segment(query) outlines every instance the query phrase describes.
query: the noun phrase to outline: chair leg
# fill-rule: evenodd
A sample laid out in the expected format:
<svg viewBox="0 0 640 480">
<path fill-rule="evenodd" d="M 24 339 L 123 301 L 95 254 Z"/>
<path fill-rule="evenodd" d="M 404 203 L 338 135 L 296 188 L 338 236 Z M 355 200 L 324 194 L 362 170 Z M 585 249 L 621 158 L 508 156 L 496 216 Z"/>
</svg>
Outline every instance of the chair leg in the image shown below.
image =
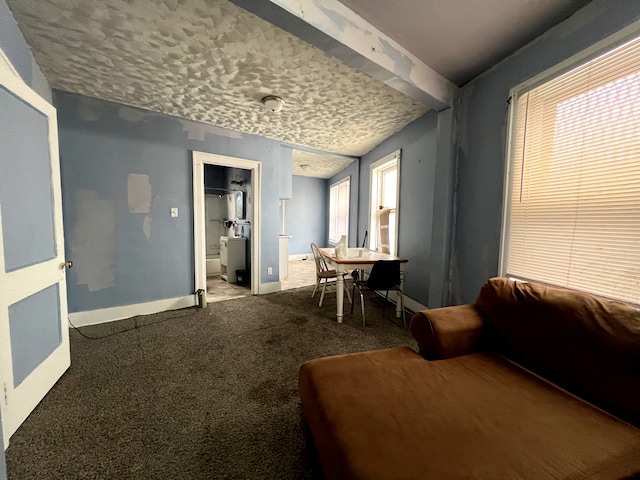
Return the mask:
<svg viewBox="0 0 640 480">
<path fill-rule="evenodd" d="M 352 297 L 353 299 L 351 303 L 351 314 L 353 314 L 354 307 L 355 301 L 355 294 L 356 284 L 354 280 L 354 283 L 352 293 Z"/>
<path fill-rule="evenodd" d="M 362 319 L 362 326 L 364 330 L 366 324 L 365 319 L 365 311 L 363 295 L 362 290 L 360 290 L 361 307 Z"/>
<path fill-rule="evenodd" d="M 327 279 L 325 277 L 322 287 L 322 289 L 319 303 L 319 307 L 321 307 L 323 302 L 324 297 L 327 283 Z"/>
<path fill-rule="evenodd" d="M 317 277 L 315 287 L 313 292 L 311 298 L 315 298 L 314 297 L 318 289 L 318 287 L 320 283 L 320 279 L 321 278 Z"/>
<path fill-rule="evenodd" d="M 404 300 L 404 296 L 402 291 L 398 288 L 399 289 L 396 289 L 398 297 L 400 297 L 396 300 L 399 301 L 401 305 L 402 310 L 403 322 L 403 329 L 406 329 L 406 317 Z"/>
<path fill-rule="evenodd" d="M 385 297 L 385 301 L 383 305 L 383 315 L 386 310 L 386 306 L 388 301 L 388 295 L 389 291 L 387 289 Z"/>
</svg>

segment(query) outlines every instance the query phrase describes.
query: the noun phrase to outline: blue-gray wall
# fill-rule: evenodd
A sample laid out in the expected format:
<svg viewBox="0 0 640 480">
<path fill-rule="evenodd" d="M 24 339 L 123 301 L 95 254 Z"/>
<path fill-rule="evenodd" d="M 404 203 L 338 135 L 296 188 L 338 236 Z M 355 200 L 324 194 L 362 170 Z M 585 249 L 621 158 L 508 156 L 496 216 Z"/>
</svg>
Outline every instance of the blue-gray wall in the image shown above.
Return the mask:
<svg viewBox="0 0 640 480">
<path fill-rule="evenodd" d="M 355 163 L 330 180 L 329 184 L 352 174 L 352 219 L 349 231 L 355 230 L 350 236 L 350 246 L 361 245 L 368 226 L 370 169 L 371 164 L 383 158 L 396 150 L 401 149 L 398 255 L 409 259 L 405 282 L 405 294 L 425 306 L 438 307 L 447 304 L 450 248 L 451 240 L 450 231 L 453 197 L 454 166 L 450 147 L 452 122 L 451 111 L 447 110 L 440 113 L 430 112 L 418 119 L 362 157 L 359 163 Z"/>
<path fill-rule="evenodd" d="M 0 0 L 0 46 L 24 81 L 28 85 L 51 104 L 51 89 L 46 79 L 34 59 L 30 48 L 26 42 L 5 0 Z"/>
<path fill-rule="evenodd" d="M 51 90 L 44 76 L 34 60 L 30 49 L 18 27 L 5 1 L 6 0 L 0 0 L 0 46 L 18 73 L 27 84 L 49 102 L 51 99 Z M 7 476 L 4 449 L 3 447 L 0 451 L 0 480 L 6 480 Z M 2 426 L 2 421 L 0 417 L 0 445 L 3 445 Z M 16 158 L 16 163 L 20 160 Z"/>
<path fill-rule="evenodd" d="M 261 283 L 277 282 L 278 278 L 279 199 L 282 177 L 291 176 L 291 150 L 280 146 L 279 142 L 255 135 L 243 134 L 181 119 L 69 93 L 54 90 L 54 102 L 58 109 L 66 253 L 76 263 L 67 276 L 69 312 L 85 311 L 190 295 L 194 293 L 192 158 L 191 151 L 195 150 L 248 159 L 262 162 L 262 208 Z M 148 175 L 152 190 L 151 211 L 147 214 L 129 212 L 127 179 L 130 174 Z M 170 218 L 170 207 L 178 207 L 179 218 Z M 273 267 L 273 275 L 267 275 L 267 267 Z"/>
<path fill-rule="evenodd" d="M 314 242 L 320 247 L 325 246 L 328 213 L 326 207 L 327 183 L 325 179 L 302 176 L 293 176 L 292 183 L 292 197 L 285 203 L 285 233 L 291 235 L 289 250 L 290 255 L 310 253 L 310 243 Z"/>
<path fill-rule="evenodd" d="M 640 18 L 640 3 L 636 0 L 596 0 L 467 85 L 462 89 L 458 115 L 459 132 L 456 151 L 458 166 L 457 213 L 453 263 L 452 303 L 466 303 L 474 301 L 481 286 L 487 279 L 498 274 L 499 253 L 507 123 L 507 102 L 511 88 L 596 43 Z"/>
</svg>

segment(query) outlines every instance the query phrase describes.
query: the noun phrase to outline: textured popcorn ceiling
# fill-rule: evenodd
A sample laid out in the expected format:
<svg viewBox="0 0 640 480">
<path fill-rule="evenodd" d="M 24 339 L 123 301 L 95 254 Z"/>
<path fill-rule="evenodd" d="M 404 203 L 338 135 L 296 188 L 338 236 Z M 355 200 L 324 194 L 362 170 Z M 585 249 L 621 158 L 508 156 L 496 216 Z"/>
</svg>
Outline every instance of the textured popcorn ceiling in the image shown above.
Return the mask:
<svg viewBox="0 0 640 480">
<path fill-rule="evenodd" d="M 225 0 L 47 0 L 8 0 L 9 4 L 41 68 L 54 88 L 121 103 L 317 149 L 358 156 L 364 154 L 425 112 L 426 107 Z M 259 100 L 270 93 L 285 98 L 286 105 L 280 114 L 268 114 Z M 303 162 L 312 164 L 323 159 L 315 159 Z"/>
<path fill-rule="evenodd" d="M 299 150 L 293 150 L 293 175 L 298 175 L 302 176 L 315 177 L 327 179 L 338 173 L 351 164 L 355 160 L 342 157 L 327 155 L 322 155 Z"/>
</svg>

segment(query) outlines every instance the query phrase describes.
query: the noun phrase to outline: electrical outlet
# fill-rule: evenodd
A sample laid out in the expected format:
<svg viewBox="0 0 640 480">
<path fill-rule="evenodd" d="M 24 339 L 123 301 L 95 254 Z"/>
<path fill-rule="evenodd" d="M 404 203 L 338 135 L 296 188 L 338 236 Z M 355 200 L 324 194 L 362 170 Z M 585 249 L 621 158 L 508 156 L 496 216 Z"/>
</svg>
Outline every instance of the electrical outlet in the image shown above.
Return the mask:
<svg viewBox="0 0 640 480">
<path fill-rule="evenodd" d="M 272 267 L 268 267 L 268 275 L 272 275 L 273 274 L 273 270 Z"/>
<path fill-rule="evenodd" d="M 170 211 L 171 217 L 178 217 L 178 208 L 176 207 L 172 207 Z"/>
</svg>

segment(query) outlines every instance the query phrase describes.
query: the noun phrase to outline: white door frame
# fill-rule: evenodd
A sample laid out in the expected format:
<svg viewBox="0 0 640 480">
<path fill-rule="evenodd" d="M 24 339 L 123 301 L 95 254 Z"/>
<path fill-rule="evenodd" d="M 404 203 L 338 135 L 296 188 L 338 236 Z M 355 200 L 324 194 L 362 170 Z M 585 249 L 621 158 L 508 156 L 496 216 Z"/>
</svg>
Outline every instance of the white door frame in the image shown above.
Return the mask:
<svg viewBox="0 0 640 480">
<path fill-rule="evenodd" d="M 260 294 L 260 247 L 261 243 L 260 238 L 261 230 L 260 226 L 261 190 L 261 162 L 240 158 L 208 153 L 197 151 L 192 152 L 193 159 L 194 231 L 195 287 L 197 292 L 201 288 L 204 292 L 204 298 L 206 303 L 206 240 L 205 235 L 206 229 L 205 208 L 204 165 L 207 164 L 235 168 L 239 168 L 251 171 L 252 199 L 253 203 L 251 223 L 251 294 Z"/>
<path fill-rule="evenodd" d="M 56 253 L 53 258 L 9 272 L 5 271 L 4 249 L 1 213 L 0 218 L 0 363 L 0 382 L 2 386 L 2 393 L 0 402 L 4 447 L 8 446 L 10 438 L 55 383 L 70 365 L 69 331 L 67 325 L 67 301 L 64 239 L 57 120 L 56 109 L 28 86 L 17 73 L 1 48 L 0 50 L 0 83 L 8 91 L 47 117 L 49 135 L 48 139 L 51 170 L 51 184 L 53 199 L 54 240 L 56 244 Z M 18 386 L 14 386 L 14 381 L 9 322 L 9 307 L 14 304 L 55 284 L 58 284 L 61 342 Z"/>
</svg>

